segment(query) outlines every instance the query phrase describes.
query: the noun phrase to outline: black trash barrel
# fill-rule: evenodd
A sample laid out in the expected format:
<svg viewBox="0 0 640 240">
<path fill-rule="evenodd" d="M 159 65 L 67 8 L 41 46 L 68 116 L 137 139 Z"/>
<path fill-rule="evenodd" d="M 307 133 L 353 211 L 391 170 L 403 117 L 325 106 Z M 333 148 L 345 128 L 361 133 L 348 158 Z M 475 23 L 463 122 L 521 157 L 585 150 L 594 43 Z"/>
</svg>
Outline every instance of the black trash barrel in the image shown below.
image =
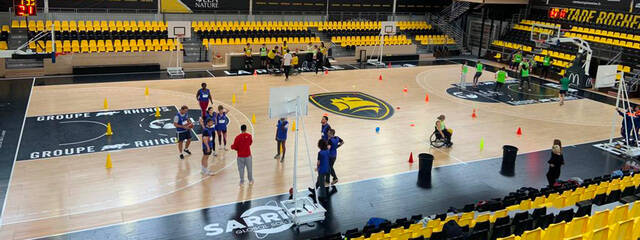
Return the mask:
<svg viewBox="0 0 640 240">
<path fill-rule="evenodd" d="M 426 153 L 421 153 L 418 155 L 419 161 L 419 169 L 418 176 L 417 185 L 424 188 L 427 188 L 431 186 L 431 172 L 434 158 L 433 155 Z"/>
<path fill-rule="evenodd" d="M 504 145 L 503 148 L 503 158 L 500 172 L 502 175 L 509 176 L 514 176 L 515 174 L 515 162 L 517 154 L 518 148 L 514 146 L 508 145 Z"/>
</svg>

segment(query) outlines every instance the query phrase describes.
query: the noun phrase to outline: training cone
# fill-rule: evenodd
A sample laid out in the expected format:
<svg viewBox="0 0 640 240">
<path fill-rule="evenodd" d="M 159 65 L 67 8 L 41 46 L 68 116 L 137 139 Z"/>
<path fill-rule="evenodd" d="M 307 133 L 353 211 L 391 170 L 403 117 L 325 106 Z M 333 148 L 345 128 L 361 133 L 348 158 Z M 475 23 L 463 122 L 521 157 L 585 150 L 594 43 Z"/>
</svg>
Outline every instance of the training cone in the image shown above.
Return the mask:
<svg viewBox="0 0 640 240">
<path fill-rule="evenodd" d="M 104 109 L 108 109 L 108 102 L 106 97 L 104 100 L 104 104 L 102 105 L 104 105 Z"/>
<path fill-rule="evenodd" d="M 429 96 L 427 93 L 425 96 L 425 102 L 429 102 Z"/>
<path fill-rule="evenodd" d="M 253 75 L 253 76 L 257 76 L 257 70 L 254 70 Z"/>
<path fill-rule="evenodd" d="M 375 129 L 376 133 L 379 133 L 380 131 L 380 127 L 376 127 Z"/>
<path fill-rule="evenodd" d="M 145 96 L 149 96 L 149 88 L 147 87 L 145 87 Z"/>
<path fill-rule="evenodd" d="M 381 73 L 379 76 L 379 81 L 382 81 L 383 79 Z"/>
<path fill-rule="evenodd" d="M 480 147 L 479 145 L 481 152 L 484 148 L 484 140 L 482 137 L 480 140 Z"/>
<path fill-rule="evenodd" d="M 388 63 L 388 68 L 392 68 L 391 62 Z"/>
<path fill-rule="evenodd" d="M 251 120 L 251 121 L 254 125 L 256 123 L 256 119 L 255 114 L 253 114 Z"/>
<path fill-rule="evenodd" d="M 236 102 L 236 96 L 234 93 L 232 96 L 232 104 L 235 104 Z"/>
<path fill-rule="evenodd" d="M 413 157 L 413 155 L 411 151 L 410 156 L 408 162 L 411 163 L 413 163 L 414 162 Z"/>
<path fill-rule="evenodd" d="M 109 136 L 113 135 L 112 128 L 110 123 L 107 123 L 107 129 L 105 135 Z"/>
<path fill-rule="evenodd" d="M 243 85 L 243 91 L 246 92 L 247 90 L 247 86 L 245 82 Z"/>
<path fill-rule="evenodd" d="M 473 109 L 472 116 L 472 118 L 477 118 L 476 111 L 477 110 Z"/>
<path fill-rule="evenodd" d="M 161 116 L 160 112 L 159 107 L 156 107 L 155 112 L 155 117 L 158 118 Z"/>
<path fill-rule="evenodd" d="M 517 129 L 517 135 L 522 135 L 522 131 L 520 127 Z"/>
<path fill-rule="evenodd" d="M 292 126 L 291 130 L 294 131 L 296 131 L 296 122 L 294 121 L 292 121 Z"/>
<path fill-rule="evenodd" d="M 106 162 L 105 166 L 107 169 L 111 169 L 112 167 L 112 163 L 110 153 L 107 153 Z"/>
<path fill-rule="evenodd" d="M 403 92 L 407 93 L 408 91 L 407 87 L 404 87 Z"/>
<path fill-rule="evenodd" d="M 328 75 L 328 71 L 329 70 L 325 69 L 324 74 L 327 75 Z"/>
</svg>

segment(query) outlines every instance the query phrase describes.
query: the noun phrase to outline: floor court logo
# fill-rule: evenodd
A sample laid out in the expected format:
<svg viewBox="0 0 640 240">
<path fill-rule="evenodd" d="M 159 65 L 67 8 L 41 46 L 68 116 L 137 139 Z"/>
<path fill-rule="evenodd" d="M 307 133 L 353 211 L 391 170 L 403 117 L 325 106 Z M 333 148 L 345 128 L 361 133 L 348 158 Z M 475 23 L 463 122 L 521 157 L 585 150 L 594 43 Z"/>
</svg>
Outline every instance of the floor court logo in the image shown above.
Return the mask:
<svg viewBox="0 0 640 240">
<path fill-rule="evenodd" d="M 326 111 L 336 114 L 355 118 L 377 120 L 385 120 L 393 115 L 393 107 L 389 104 L 377 98 L 360 92 L 335 92 L 331 93 L 311 94 L 309 98 L 314 105 Z"/>
<path fill-rule="evenodd" d="M 241 214 L 240 219 L 231 219 L 226 222 L 226 224 L 220 223 L 214 223 L 204 226 L 204 231 L 207 236 L 217 236 L 224 233 L 231 234 L 240 235 L 252 232 L 260 239 L 266 238 L 270 234 L 274 234 L 282 232 L 292 227 L 293 223 L 282 207 L 278 206 L 277 202 L 273 201 L 269 201 L 263 206 L 254 207 L 247 210 Z"/>
</svg>

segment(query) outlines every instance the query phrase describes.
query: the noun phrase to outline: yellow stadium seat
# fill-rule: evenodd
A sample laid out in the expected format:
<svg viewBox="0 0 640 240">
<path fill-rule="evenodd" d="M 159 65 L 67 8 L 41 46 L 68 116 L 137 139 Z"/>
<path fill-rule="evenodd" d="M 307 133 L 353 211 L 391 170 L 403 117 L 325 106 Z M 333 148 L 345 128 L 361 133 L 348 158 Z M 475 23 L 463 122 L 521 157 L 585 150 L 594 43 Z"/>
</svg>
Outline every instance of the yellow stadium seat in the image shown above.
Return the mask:
<svg viewBox="0 0 640 240">
<path fill-rule="evenodd" d="M 520 239 L 515 236 L 516 235 L 511 235 L 511 236 L 503 238 L 496 238 L 499 240 L 513 240 Z"/>
<path fill-rule="evenodd" d="M 617 206 L 614 210 L 610 212 L 609 217 L 609 221 L 608 219 L 609 224 L 615 224 L 621 221 L 626 221 L 628 218 L 628 204 L 624 204 L 626 205 Z"/>
<path fill-rule="evenodd" d="M 555 240 L 562 239 L 564 238 L 565 228 L 565 223 L 564 221 L 556 224 L 551 224 L 544 232 L 542 238 L 544 240 Z"/>
<path fill-rule="evenodd" d="M 8 45 L 6 41 L 0 41 L 0 50 L 8 50 Z"/>
<path fill-rule="evenodd" d="M 609 210 L 605 210 L 603 211 L 597 212 L 590 217 L 589 225 L 589 229 L 598 229 L 609 226 L 608 225 L 609 215 L 610 211 Z"/>
<path fill-rule="evenodd" d="M 588 228 L 589 216 L 585 216 L 581 217 L 572 219 L 572 221 L 567 224 L 566 232 L 565 233 L 565 237 L 571 237 L 581 235 L 586 233 Z"/>
<path fill-rule="evenodd" d="M 528 231 L 526 231 L 522 234 L 521 239 L 522 240 L 541 240 L 543 231 L 539 228 L 536 229 Z"/>
</svg>

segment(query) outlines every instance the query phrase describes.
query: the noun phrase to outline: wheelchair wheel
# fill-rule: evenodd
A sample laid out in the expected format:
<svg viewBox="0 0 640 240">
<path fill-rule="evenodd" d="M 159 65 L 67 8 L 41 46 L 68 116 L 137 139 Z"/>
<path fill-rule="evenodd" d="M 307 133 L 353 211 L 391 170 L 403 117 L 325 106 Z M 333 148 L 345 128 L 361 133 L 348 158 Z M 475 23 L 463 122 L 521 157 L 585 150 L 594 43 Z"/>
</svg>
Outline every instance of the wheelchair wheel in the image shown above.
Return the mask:
<svg viewBox="0 0 640 240">
<path fill-rule="evenodd" d="M 443 147 L 445 144 L 445 143 L 444 139 L 440 138 L 438 138 L 438 136 L 436 132 L 433 132 L 430 137 L 430 144 L 432 147 L 439 148 Z"/>
</svg>

